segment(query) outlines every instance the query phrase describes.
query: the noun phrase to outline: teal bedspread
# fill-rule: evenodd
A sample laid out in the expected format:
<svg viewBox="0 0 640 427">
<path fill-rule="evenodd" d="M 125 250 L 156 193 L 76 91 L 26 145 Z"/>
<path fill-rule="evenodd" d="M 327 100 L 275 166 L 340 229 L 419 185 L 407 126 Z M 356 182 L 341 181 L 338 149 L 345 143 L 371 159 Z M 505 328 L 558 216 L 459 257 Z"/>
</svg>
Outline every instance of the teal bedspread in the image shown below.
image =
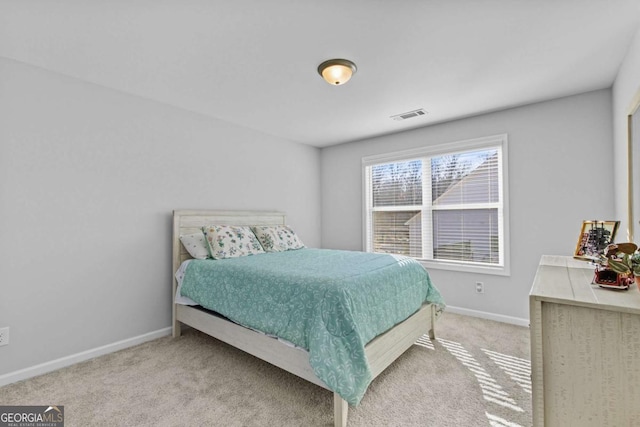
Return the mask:
<svg viewBox="0 0 640 427">
<path fill-rule="evenodd" d="M 444 310 L 444 302 L 425 269 L 414 259 L 384 254 L 306 248 L 298 250 L 219 260 L 192 260 L 187 268 L 183 279 L 181 293 L 204 307 L 217 312 L 242 325 L 280 337 L 308 350 L 310 357 L 310 363 L 315 375 L 352 405 L 358 405 L 372 378 L 363 347 L 373 338 L 404 320 L 418 310 L 424 302 L 432 302 Z"/>
</svg>

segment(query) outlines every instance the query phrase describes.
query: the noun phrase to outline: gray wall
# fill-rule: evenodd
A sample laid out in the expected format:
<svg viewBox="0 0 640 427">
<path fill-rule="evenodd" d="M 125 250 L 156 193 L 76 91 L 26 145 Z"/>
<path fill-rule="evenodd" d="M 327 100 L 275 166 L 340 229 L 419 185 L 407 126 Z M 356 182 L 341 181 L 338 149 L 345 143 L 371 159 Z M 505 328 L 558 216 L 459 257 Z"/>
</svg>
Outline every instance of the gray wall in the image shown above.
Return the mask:
<svg viewBox="0 0 640 427">
<path fill-rule="evenodd" d="M 511 273 L 510 277 L 455 272 L 432 269 L 430 273 L 449 305 L 519 319 L 528 318 L 528 294 L 540 256 L 544 254 L 573 255 L 582 219 L 610 219 L 614 217 L 612 134 L 611 90 L 601 90 L 583 94 L 427 127 L 392 135 L 326 148 L 321 151 L 322 195 L 322 247 L 362 250 L 362 191 L 361 158 L 365 156 L 504 133 L 508 134 L 509 145 Z M 475 294 L 475 281 L 485 282 L 485 294 Z"/>
<path fill-rule="evenodd" d="M 154 331 L 170 326 L 171 296 L 170 218 L 172 210 L 193 208 L 281 210 L 287 213 L 289 222 L 310 246 L 320 246 L 320 150 L 292 143 L 251 130 L 0 58 L 0 326 L 10 326 L 10 344 L 0 348 L 0 375 Z"/>
<path fill-rule="evenodd" d="M 640 29 L 630 46 L 626 57 L 620 69 L 612 90 L 613 94 L 613 115 L 615 178 L 616 210 L 617 216 L 624 221 L 623 233 L 628 227 L 627 215 L 628 198 L 627 175 L 627 117 L 634 102 L 640 100 L 636 96 L 640 97 Z M 634 205 L 634 241 L 640 244 L 640 146 L 636 145 L 633 147 L 634 191 L 633 201 Z"/>
<path fill-rule="evenodd" d="M 511 277 L 504 277 L 431 270 L 431 274 L 450 305 L 517 318 L 528 318 L 527 295 L 541 254 L 572 254 L 582 219 L 613 218 L 626 220 L 626 192 L 620 189 L 625 183 L 626 111 L 640 84 L 640 34 L 632 45 L 612 91 L 604 90 L 517 108 L 354 143 L 317 150 L 189 112 L 131 96 L 0 58 L 0 277 L 0 326 L 11 326 L 11 345 L 0 348 L 0 375 L 170 326 L 170 211 L 177 208 L 274 209 L 286 211 L 290 221 L 309 246 L 350 249 L 362 249 L 362 189 L 360 160 L 363 156 L 502 133 L 509 135 L 511 234 Z M 485 294 L 474 294 L 474 282 L 485 281 Z"/>
</svg>

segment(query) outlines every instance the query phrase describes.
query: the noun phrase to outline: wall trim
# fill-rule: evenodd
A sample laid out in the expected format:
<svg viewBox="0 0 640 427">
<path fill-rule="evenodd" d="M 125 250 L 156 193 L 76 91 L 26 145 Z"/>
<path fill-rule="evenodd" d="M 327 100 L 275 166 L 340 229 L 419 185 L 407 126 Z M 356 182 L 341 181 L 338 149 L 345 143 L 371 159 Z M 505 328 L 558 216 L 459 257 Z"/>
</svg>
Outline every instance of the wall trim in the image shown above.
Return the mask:
<svg viewBox="0 0 640 427">
<path fill-rule="evenodd" d="M 163 337 L 171 335 L 172 327 L 165 328 L 96 348 L 88 350 L 16 371 L 0 375 L 0 387 L 44 374 L 78 363 L 100 356 L 111 353 Z"/>
<path fill-rule="evenodd" d="M 451 312 L 457 314 L 486 319 L 500 322 L 505 323 L 513 324 L 519 326 L 529 327 L 530 324 L 529 319 L 508 316 L 487 312 L 480 311 L 457 307 L 451 306 L 447 306 L 444 312 Z"/>
<path fill-rule="evenodd" d="M 1 375 L 0 376 L 0 387 L 51 372 L 68 366 L 131 347 L 156 339 L 171 335 L 172 331 L 172 327 L 168 327 L 162 329 L 92 349 L 57 359 L 27 368 Z M 446 311 L 458 314 L 522 326 L 529 327 L 529 319 L 525 319 L 491 313 L 452 306 L 447 306 Z"/>
</svg>

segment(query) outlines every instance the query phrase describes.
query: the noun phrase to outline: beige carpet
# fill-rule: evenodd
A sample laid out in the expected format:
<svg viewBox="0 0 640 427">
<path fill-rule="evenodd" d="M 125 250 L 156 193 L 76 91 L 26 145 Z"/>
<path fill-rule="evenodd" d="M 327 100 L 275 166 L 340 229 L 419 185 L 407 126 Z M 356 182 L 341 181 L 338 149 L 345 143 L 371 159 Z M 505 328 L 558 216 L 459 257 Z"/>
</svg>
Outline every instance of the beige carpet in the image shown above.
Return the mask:
<svg viewBox="0 0 640 427">
<path fill-rule="evenodd" d="M 65 405 L 65 426 L 330 426 L 333 422 L 331 393 L 192 329 L 178 339 L 167 337 L 85 362 L 45 375 L 0 388 L 0 405 Z M 349 409 L 349 426 L 531 426 L 531 401 L 529 371 L 529 332 L 527 328 L 447 313 L 439 320 L 436 341 L 422 340 L 411 348 L 372 383 L 360 405 Z"/>
</svg>

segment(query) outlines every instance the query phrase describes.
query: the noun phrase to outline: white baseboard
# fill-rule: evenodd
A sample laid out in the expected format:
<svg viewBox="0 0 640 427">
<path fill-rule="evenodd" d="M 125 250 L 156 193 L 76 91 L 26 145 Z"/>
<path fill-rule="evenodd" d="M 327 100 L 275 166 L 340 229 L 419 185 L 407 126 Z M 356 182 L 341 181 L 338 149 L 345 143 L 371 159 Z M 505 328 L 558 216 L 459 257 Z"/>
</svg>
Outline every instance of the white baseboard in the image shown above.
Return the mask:
<svg viewBox="0 0 640 427">
<path fill-rule="evenodd" d="M 153 340 L 159 338 L 170 335 L 172 331 L 172 327 L 169 327 L 148 333 L 82 352 L 30 367 L 6 374 L 0 375 L 0 387 L 6 385 L 47 373 L 81 362 L 100 356 L 111 353 Z"/>
<path fill-rule="evenodd" d="M 111 353 L 149 341 L 166 336 L 171 335 L 172 331 L 172 327 L 167 327 L 159 330 L 103 346 L 34 366 L 6 374 L 0 375 L 0 387 L 6 385 L 23 380 L 44 374 L 78 363 L 100 356 Z M 447 306 L 446 311 L 453 313 L 492 320 L 527 327 L 529 326 L 529 319 L 525 319 L 451 306 Z"/>
<path fill-rule="evenodd" d="M 512 324 L 520 326 L 529 327 L 529 319 L 520 318 L 502 315 L 486 312 L 457 307 L 447 306 L 445 312 L 449 311 L 450 312 L 457 314 L 497 321 L 500 322 Z"/>
</svg>

